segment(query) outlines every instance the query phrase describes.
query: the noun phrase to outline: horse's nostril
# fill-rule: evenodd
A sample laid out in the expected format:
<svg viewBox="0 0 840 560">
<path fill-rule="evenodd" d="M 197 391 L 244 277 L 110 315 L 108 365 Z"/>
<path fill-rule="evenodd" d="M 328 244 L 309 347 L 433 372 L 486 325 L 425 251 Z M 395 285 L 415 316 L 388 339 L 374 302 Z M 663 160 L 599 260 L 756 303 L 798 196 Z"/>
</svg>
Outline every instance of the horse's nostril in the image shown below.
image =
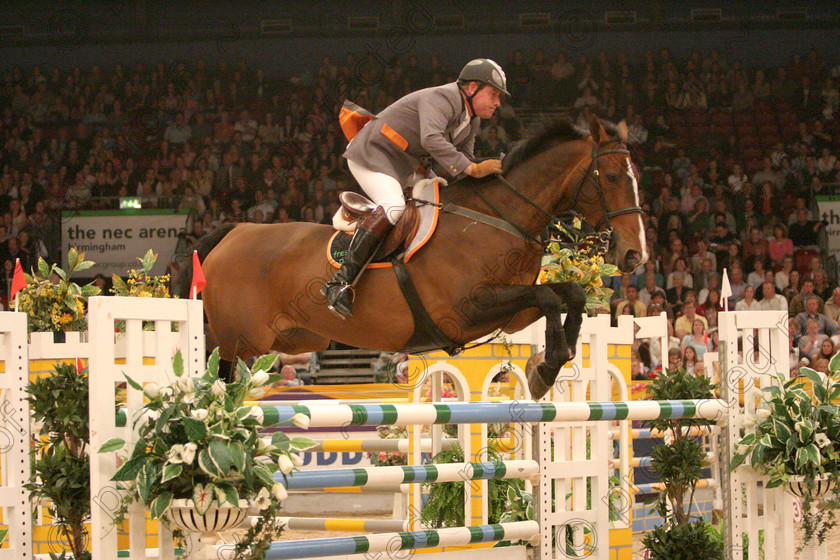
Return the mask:
<svg viewBox="0 0 840 560">
<path fill-rule="evenodd" d="M 641 259 L 640 253 L 634 250 L 628 250 L 625 256 L 625 260 L 626 268 L 629 270 L 635 269 L 638 265 Z"/>
</svg>

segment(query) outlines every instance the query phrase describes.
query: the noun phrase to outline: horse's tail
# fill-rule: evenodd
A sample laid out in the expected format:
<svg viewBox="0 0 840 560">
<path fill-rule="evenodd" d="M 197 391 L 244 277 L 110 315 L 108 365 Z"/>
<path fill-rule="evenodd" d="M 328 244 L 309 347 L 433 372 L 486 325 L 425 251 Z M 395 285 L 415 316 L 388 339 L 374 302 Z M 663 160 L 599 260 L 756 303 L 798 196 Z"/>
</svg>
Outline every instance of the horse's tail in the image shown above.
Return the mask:
<svg viewBox="0 0 840 560">
<path fill-rule="evenodd" d="M 225 224 L 215 229 L 198 240 L 194 247 L 198 254 L 199 260 L 202 263 L 206 257 L 218 244 L 237 224 Z M 183 271 L 179 274 L 174 286 L 173 295 L 183 299 L 189 297 L 189 289 L 191 284 L 193 273 L 193 263 L 192 258 L 189 258 Z"/>
</svg>

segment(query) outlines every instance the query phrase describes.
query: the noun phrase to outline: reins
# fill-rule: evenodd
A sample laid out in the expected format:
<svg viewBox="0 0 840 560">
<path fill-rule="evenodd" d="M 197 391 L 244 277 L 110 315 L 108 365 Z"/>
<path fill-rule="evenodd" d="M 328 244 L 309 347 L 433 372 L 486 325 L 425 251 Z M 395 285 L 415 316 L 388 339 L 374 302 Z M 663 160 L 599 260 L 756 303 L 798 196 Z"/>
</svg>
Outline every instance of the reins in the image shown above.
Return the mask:
<svg viewBox="0 0 840 560">
<path fill-rule="evenodd" d="M 593 229 L 597 230 L 604 224 L 607 236 L 612 233 L 611 219 L 626 214 L 644 212 L 638 204 L 617 210 L 609 210 L 600 181 L 600 173 L 598 167 L 598 159 L 602 156 L 614 154 L 631 154 L 625 146 L 599 151 L 599 147 L 620 142 L 616 137 L 600 145 L 594 142 L 589 166 L 577 185 L 572 203 L 565 212 L 574 211 L 588 178 L 593 177 L 595 181 L 595 189 L 603 212 L 600 220 Z M 497 214 L 498 218 L 453 204 L 439 204 L 420 199 L 413 199 L 418 204 L 438 206 L 442 211 L 459 215 L 479 221 L 545 248 L 548 242 L 540 239 L 517 224 L 492 202 L 474 185 L 469 186 L 481 201 Z M 545 210 L 518 189 L 500 173 L 494 175 L 504 187 L 531 206 L 548 219 L 550 226 L 559 223 L 561 218 Z"/>
</svg>

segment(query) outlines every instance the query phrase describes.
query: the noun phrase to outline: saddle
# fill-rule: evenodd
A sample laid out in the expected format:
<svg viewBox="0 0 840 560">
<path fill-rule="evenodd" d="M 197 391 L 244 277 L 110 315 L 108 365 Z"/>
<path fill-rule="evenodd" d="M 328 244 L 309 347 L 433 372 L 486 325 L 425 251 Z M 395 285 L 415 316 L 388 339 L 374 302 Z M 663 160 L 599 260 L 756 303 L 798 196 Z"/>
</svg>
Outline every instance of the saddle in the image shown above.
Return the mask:
<svg viewBox="0 0 840 560">
<path fill-rule="evenodd" d="M 406 250 L 416 234 L 419 226 L 417 206 L 412 198 L 410 188 L 403 191 L 407 201 L 404 212 L 384 241 L 377 254 L 377 258 L 384 257 L 390 255 L 399 249 Z M 333 224 L 336 229 L 347 232 L 354 232 L 359 221 L 363 219 L 375 209 L 376 205 L 365 196 L 351 191 L 343 191 L 339 196 L 341 207 L 333 218 Z"/>
</svg>

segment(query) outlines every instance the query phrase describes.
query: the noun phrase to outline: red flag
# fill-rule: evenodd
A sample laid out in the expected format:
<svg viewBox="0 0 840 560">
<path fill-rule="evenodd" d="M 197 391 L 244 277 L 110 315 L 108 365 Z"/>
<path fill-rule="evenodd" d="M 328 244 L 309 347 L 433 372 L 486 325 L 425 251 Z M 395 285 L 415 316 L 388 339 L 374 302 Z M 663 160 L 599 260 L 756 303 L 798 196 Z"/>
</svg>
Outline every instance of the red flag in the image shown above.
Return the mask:
<svg viewBox="0 0 840 560">
<path fill-rule="evenodd" d="M 20 290 L 26 287 L 27 283 L 24 274 L 21 263 L 19 257 L 16 261 L 11 288 L 10 298 L 13 299 Z"/>
<path fill-rule="evenodd" d="M 77 357 L 75 361 L 76 361 L 76 365 L 77 373 L 81 374 L 84 368 L 83 362 L 82 358 Z"/>
<path fill-rule="evenodd" d="M 190 289 L 190 299 L 195 298 L 203 289 L 206 285 L 206 282 L 197 251 L 194 250 L 193 257 L 193 272 L 192 283 Z"/>
</svg>

